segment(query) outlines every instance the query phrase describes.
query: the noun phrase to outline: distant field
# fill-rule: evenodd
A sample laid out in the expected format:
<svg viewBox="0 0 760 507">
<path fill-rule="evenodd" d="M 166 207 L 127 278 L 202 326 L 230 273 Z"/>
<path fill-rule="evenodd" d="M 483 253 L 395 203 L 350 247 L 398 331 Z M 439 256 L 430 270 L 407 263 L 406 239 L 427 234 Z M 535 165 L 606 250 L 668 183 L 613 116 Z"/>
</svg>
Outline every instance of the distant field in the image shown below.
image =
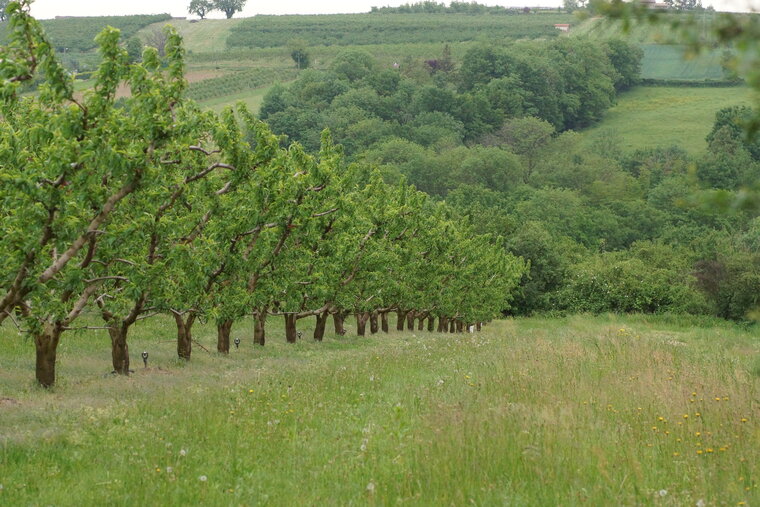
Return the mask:
<svg viewBox="0 0 760 507">
<path fill-rule="evenodd" d="M 621 21 L 615 21 L 604 18 L 598 17 L 589 19 L 571 28 L 570 36 L 581 36 L 596 39 L 622 38 L 641 44 L 673 44 L 679 41 L 678 36 L 665 24 L 651 24 L 643 22 L 633 21 L 627 31 Z M 711 14 L 705 12 L 704 19 L 706 24 L 710 22 L 712 18 Z M 709 35 L 705 32 L 705 36 Z"/>
<path fill-rule="evenodd" d="M 245 21 L 245 18 L 225 20 L 210 19 L 198 21 L 194 21 L 178 19 L 172 19 L 169 23 L 176 28 L 184 40 L 186 49 L 191 52 L 209 52 L 222 51 L 226 50 L 226 40 L 232 28 Z M 164 22 L 150 25 L 141 31 L 138 35 L 143 35 L 147 32 L 161 28 L 167 23 Z"/>
<path fill-rule="evenodd" d="M 706 148 L 705 138 L 711 129 L 717 111 L 724 107 L 739 104 L 749 104 L 751 100 L 751 91 L 744 87 L 721 88 L 657 87 L 639 87 L 621 95 L 618 100 L 618 104 L 609 110 L 600 124 L 585 131 L 584 135 L 588 144 L 600 136 L 612 134 L 620 140 L 622 148 L 627 151 L 642 148 L 677 145 L 694 153 L 703 152 Z"/>
<path fill-rule="evenodd" d="M 227 40 L 227 46 L 231 48 L 245 48 L 286 46 L 291 39 L 297 38 L 305 40 L 311 45 L 353 45 L 430 42 L 455 42 L 486 39 L 511 39 L 556 37 L 561 33 L 552 26 L 556 23 L 570 23 L 575 19 L 567 14 L 547 14 L 543 13 L 506 16 L 478 15 L 420 14 L 407 15 L 393 14 L 370 14 L 291 16 L 257 16 L 245 19 L 231 28 L 231 33 Z"/>
<path fill-rule="evenodd" d="M 642 64 L 642 78 L 654 79 L 677 80 L 721 80 L 725 78 L 721 63 L 722 51 L 718 50 L 705 51 L 692 57 L 685 54 L 685 48 L 681 46 L 646 44 L 641 46 L 644 52 Z"/>
<path fill-rule="evenodd" d="M 647 79 L 670 80 L 723 80 L 724 74 L 721 65 L 722 50 L 717 49 L 707 50 L 685 59 L 685 47 L 679 44 L 679 38 L 666 25 L 655 25 L 634 22 L 627 32 L 620 22 L 597 18 L 592 18 L 571 29 L 570 36 L 579 36 L 599 40 L 614 38 L 621 38 L 639 44 L 644 52 L 642 63 L 642 77 Z M 711 14 L 705 14 L 705 23 L 711 19 Z"/>
<path fill-rule="evenodd" d="M 253 68 L 246 71 L 231 73 L 189 84 L 188 94 L 189 98 L 200 101 L 209 100 L 263 87 L 278 82 L 288 81 L 296 78 L 297 72 L 296 68 L 291 67 L 286 69 Z"/>
<path fill-rule="evenodd" d="M 261 104 L 266 93 L 272 86 L 267 86 L 261 88 L 248 90 L 199 102 L 201 106 L 212 110 L 218 113 L 228 105 L 234 105 L 240 102 L 245 103 L 249 111 L 255 115 L 258 115 Z"/>
<path fill-rule="evenodd" d="M 226 357 L 195 347 L 190 363 L 177 361 L 174 322 L 164 316 L 139 323 L 130 342 L 135 375 L 127 379 L 111 377 L 109 340 L 105 332 L 66 333 L 59 348 L 59 383 L 50 393 L 33 386 L 34 346 L 7 324 L 0 328 L 0 505 L 9 505 L 481 505 L 636 505 L 669 506 L 760 505 L 760 366 L 757 333 L 725 322 L 683 316 L 610 316 L 557 319 L 523 319 L 495 322 L 476 334 L 445 335 L 411 331 L 356 338 L 351 321 L 348 336 L 327 335 L 321 344 L 306 338 L 293 345 L 284 343 L 282 319 L 268 318 L 266 348 L 251 345 L 251 321 L 238 324 L 232 334 L 243 342 Z M 200 323 L 193 332 L 200 344 L 213 351 L 216 327 Z M 139 358 L 142 350 L 149 351 L 148 369 Z M 313 322 L 299 322 L 307 337 Z"/>
<path fill-rule="evenodd" d="M 163 25 L 172 17 L 166 13 L 158 15 L 105 16 L 91 17 L 72 17 L 56 19 L 41 20 L 41 24 L 54 47 L 59 51 L 67 51 L 82 52 L 96 47 L 94 39 L 107 25 L 120 29 L 123 38 L 127 39 L 149 24 L 156 23 Z M 7 27 L 7 23 L 0 23 L 0 40 L 5 41 Z"/>
</svg>

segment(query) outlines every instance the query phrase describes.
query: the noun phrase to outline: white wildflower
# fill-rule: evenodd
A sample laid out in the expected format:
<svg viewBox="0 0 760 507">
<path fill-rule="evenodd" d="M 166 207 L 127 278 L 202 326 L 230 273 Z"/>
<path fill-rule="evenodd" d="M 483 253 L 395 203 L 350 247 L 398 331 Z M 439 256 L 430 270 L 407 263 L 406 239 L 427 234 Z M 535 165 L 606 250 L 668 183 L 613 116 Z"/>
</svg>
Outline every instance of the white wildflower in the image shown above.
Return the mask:
<svg viewBox="0 0 760 507">
<path fill-rule="evenodd" d="M 202 482 L 206 482 L 208 480 L 206 475 L 201 475 L 200 477 L 199 475 L 199 480 Z"/>
</svg>

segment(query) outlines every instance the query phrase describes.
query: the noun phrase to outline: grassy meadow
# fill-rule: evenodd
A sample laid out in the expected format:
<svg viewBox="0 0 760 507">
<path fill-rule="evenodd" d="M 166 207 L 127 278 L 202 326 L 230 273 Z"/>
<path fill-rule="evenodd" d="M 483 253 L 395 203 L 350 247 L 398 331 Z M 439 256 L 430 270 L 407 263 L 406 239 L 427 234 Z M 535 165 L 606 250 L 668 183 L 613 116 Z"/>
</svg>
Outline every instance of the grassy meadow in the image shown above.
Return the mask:
<svg viewBox="0 0 760 507">
<path fill-rule="evenodd" d="M 131 340 L 134 375 L 125 379 L 108 376 L 110 355 L 107 335 L 89 331 L 64 336 L 59 355 L 59 385 L 49 393 L 33 386 L 33 347 L 6 325 L 0 331 L 0 505 L 189 505 L 324 505 L 328 504 L 499 505 L 696 505 L 757 505 L 760 501 L 760 346 L 756 331 L 715 320 L 690 321 L 676 317 L 615 316 L 558 318 L 497 321 L 476 334 L 442 335 L 414 331 L 360 338 L 329 336 L 320 344 L 307 339 L 287 346 L 277 320 L 270 321 L 266 348 L 252 347 L 250 321 L 232 331 L 243 343 L 226 358 L 195 346 L 193 361 L 184 365 L 175 360 L 172 321 L 162 317 L 140 323 Z M 195 337 L 211 351 L 216 337 L 211 325 L 199 326 Z M 149 368 L 144 368 L 138 354 L 144 349 L 150 351 Z"/>
<path fill-rule="evenodd" d="M 611 135 L 617 139 L 624 151 L 657 147 L 666 147 L 677 145 L 693 153 L 702 153 L 708 148 L 705 139 L 711 129 L 717 112 L 722 108 L 740 104 L 751 105 L 752 95 L 750 89 L 745 87 L 705 88 L 673 87 L 638 87 L 630 91 L 624 92 L 618 99 L 618 103 L 606 112 L 604 118 L 599 124 L 584 131 L 586 143 Z"/>
</svg>

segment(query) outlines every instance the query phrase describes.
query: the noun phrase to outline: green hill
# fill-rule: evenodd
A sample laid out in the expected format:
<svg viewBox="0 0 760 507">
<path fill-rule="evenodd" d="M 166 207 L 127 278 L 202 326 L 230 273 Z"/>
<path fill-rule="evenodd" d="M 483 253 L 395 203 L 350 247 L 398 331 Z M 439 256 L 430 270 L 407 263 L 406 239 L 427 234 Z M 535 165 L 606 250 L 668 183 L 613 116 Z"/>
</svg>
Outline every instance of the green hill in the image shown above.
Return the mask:
<svg viewBox="0 0 760 507">
<path fill-rule="evenodd" d="M 226 41 L 234 27 L 245 21 L 245 18 L 224 20 L 210 19 L 201 20 L 171 19 L 171 25 L 175 27 L 183 38 L 188 52 L 196 53 L 215 52 L 226 51 Z M 163 27 L 166 23 L 163 22 L 144 27 L 137 35 L 144 37 L 152 31 Z"/>
<path fill-rule="evenodd" d="M 626 31 L 620 22 L 597 18 L 592 18 L 573 28 L 571 35 L 596 39 L 622 38 L 640 44 L 644 52 L 642 64 L 642 78 L 656 80 L 687 81 L 721 80 L 726 77 L 721 63 L 723 51 L 718 49 L 706 50 L 698 54 L 689 54 L 686 47 L 678 44 L 678 36 L 666 26 L 635 23 Z M 705 14 L 706 20 L 713 15 Z"/>
<path fill-rule="evenodd" d="M 163 24 L 173 18 L 168 14 L 161 14 L 157 15 L 105 16 L 101 17 L 63 17 L 50 20 L 41 20 L 42 25 L 54 46 L 60 51 L 83 52 L 90 50 L 96 47 L 94 40 L 97 34 L 106 26 L 110 26 L 120 29 L 124 39 L 129 38 L 148 25 L 161 22 Z M 3 22 L 0 26 L 0 39 L 5 40 L 7 24 Z"/>
<path fill-rule="evenodd" d="M 749 105 L 751 101 L 751 91 L 745 87 L 718 88 L 660 87 L 639 87 L 621 95 L 617 105 L 607 111 L 602 122 L 583 132 L 588 144 L 610 136 L 614 137 L 625 151 L 661 146 L 666 147 L 677 145 L 693 153 L 705 152 L 707 145 L 705 139 L 710 130 L 715 119 L 715 114 L 722 108 L 740 104 Z"/>
<path fill-rule="evenodd" d="M 721 80 L 727 77 L 721 64 L 722 56 L 722 50 L 710 50 L 694 55 L 689 54 L 686 47 L 674 45 L 645 44 L 641 46 L 644 52 L 644 57 L 642 61 L 642 78 L 658 80 L 682 80 L 686 81 Z"/>
<path fill-rule="evenodd" d="M 232 27 L 226 45 L 231 48 L 255 48 L 285 46 L 289 40 L 296 38 L 303 39 L 312 45 L 359 45 L 392 43 L 457 42 L 484 39 L 515 39 L 556 37 L 561 33 L 552 26 L 557 23 L 568 23 L 574 19 L 570 15 L 559 13 L 532 13 L 504 16 L 480 15 L 457 16 L 448 14 L 367 14 L 300 16 L 257 16 L 246 19 Z"/>
</svg>

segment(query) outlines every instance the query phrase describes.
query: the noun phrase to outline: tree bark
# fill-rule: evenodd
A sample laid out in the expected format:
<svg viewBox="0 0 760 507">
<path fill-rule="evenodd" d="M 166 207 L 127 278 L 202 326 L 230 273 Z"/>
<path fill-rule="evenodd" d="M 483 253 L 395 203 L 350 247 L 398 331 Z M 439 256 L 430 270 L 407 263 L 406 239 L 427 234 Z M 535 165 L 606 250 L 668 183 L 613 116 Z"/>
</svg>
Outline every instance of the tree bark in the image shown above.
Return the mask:
<svg viewBox="0 0 760 507">
<path fill-rule="evenodd" d="M 482 331 L 482 323 L 480 322 L 479 321 L 476 325 L 476 331 L 478 332 Z"/>
<path fill-rule="evenodd" d="M 333 314 L 333 319 L 335 334 L 338 335 L 345 335 L 346 331 L 344 326 L 345 314 L 343 311 L 338 311 Z"/>
<path fill-rule="evenodd" d="M 431 314 L 428 318 L 427 331 L 430 332 L 434 332 L 435 330 L 435 316 Z"/>
<path fill-rule="evenodd" d="M 418 321 L 418 331 L 423 331 L 424 329 L 424 322 L 426 317 L 425 316 L 421 316 Z"/>
<path fill-rule="evenodd" d="M 456 331 L 456 321 L 455 319 L 451 319 L 449 325 L 449 333 L 455 333 Z"/>
<path fill-rule="evenodd" d="M 406 326 L 409 331 L 414 331 L 415 312 L 416 311 L 412 310 L 406 314 Z"/>
<path fill-rule="evenodd" d="M 174 312 L 174 316 L 177 327 L 177 348 L 178 358 L 189 361 L 191 359 L 192 345 L 192 337 L 191 330 L 196 317 L 194 313 L 190 312 L 185 320 L 181 314 Z"/>
<path fill-rule="evenodd" d="M 258 311 L 255 316 L 254 329 L 254 343 L 264 347 L 265 344 L 265 325 L 266 321 L 267 313 L 266 311 Z"/>
<path fill-rule="evenodd" d="M 129 375 L 130 360 L 127 339 L 129 326 L 121 322 L 120 324 L 109 326 L 108 331 L 111 339 L 112 349 L 112 362 L 114 371 L 120 375 Z"/>
<path fill-rule="evenodd" d="M 233 320 L 227 320 L 217 323 L 218 338 L 217 343 L 217 352 L 224 354 L 229 354 L 230 346 L 230 341 L 231 329 L 233 324 Z"/>
<path fill-rule="evenodd" d="M 370 330 L 371 334 L 376 334 L 379 330 L 378 313 L 377 311 L 373 311 L 370 315 L 369 319 L 370 323 Z"/>
<path fill-rule="evenodd" d="M 366 324 L 369 318 L 369 313 L 365 312 L 356 312 L 357 332 L 357 336 L 365 336 L 366 332 Z"/>
<path fill-rule="evenodd" d="M 380 317 L 381 315 L 381 328 L 384 333 L 388 333 L 389 331 L 388 312 L 381 312 Z"/>
<path fill-rule="evenodd" d="M 324 336 L 326 326 L 329 315 L 329 311 L 325 311 L 316 317 L 316 324 L 313 336 L 315 341 L 322 341 Z"/>
<path fill-rule="evenodd" d="M 297 316 L 294 314 L 285 314 L 285 327 L 286 339 L 288 343 L 296 343 L 297 339 L 297 326 L 296 328 Z"/>
<path fill-rule="evenodd" d="M 460 320 L 457 320 L 456 325 L 456 332 L 459 333 L 463 333 L 464 331 L 464 322 Z"/>
<path fill-rule="evenodd" d="M 439 333 L 443 333 L 447 331 L 448 327 L 448 320 L 445 316 L 440 316 L 437 330 Z"/>
<path fill-rule="evenodd" d="M 52 387 L 55 383 L 55 373 L 57 350 L 58 345 L 62 331 L 60 326 L 53 324 L 46 324 L 41 332 L 35 335 L 36 359 L 36 380 L 42 387 L 47 388 Z"/>
<path fill-rule="evenodd" d="M 404 329 L 404 324 L 406 317 L 407 313 L 406 311 L 398 310 L 397 313 L 397 327 L 396 327 L 398 331 L 403 331 Z"/>
</svg>

